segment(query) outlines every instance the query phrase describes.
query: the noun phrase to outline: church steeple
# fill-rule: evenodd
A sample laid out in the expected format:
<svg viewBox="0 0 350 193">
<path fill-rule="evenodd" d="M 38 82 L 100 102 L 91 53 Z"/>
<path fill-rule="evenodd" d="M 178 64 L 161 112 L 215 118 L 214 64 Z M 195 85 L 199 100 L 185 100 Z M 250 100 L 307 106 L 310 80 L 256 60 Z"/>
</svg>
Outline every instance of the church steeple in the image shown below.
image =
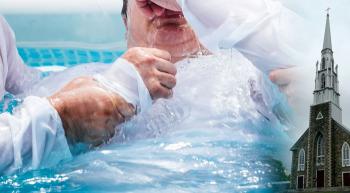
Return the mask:
<svg viewBox="0 0 350 193">
<path fill-rule="evenodd" d="M 332 45 L 331 36 L 330 21 L 330 17 L 328 12 L 327 15 L 325 31 L 323 46 L 321 53 L 321 64 L 317 60 L 316 69 L 315 87 L 314 94 L 314 105 L 322 104 L 323 103 L 330 102 L 338 109 L 334 111 L 339 111 L 333 118 L 339 122 L 341 122 L 341 110 L 339 100 L 339 95 L 340 97 L 339 91 L 338 70 L 338 66 L 339 65 L 335 66 L 334 61 Z"/>
<path fill-rule="evenodd" d="M 331 32 L 330 29 L 329 14 L 328 12 L 327 14 L 327 18 L 325 31 L 324 38 L 323 46 L 323 50 L 328 49 L 332 50 Z"/>
</svg>

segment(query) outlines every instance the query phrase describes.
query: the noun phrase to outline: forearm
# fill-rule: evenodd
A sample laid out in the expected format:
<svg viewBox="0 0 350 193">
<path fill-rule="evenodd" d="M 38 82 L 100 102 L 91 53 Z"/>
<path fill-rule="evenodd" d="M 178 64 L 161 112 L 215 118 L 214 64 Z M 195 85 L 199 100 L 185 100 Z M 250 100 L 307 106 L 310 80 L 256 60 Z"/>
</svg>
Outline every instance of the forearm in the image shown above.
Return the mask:
<svg viewBox="0 0 350 193">
<path fill-rule="evenodd" d="M 68 143 L 74 146 L 76 143 L 82 143 L 94 146 L 98 146 L 108 141 L 116 132 L 116 126 L 131 118 L 136 113 L 133 105 L 127 102 L 119 95 L 109 91 L 100 85 L 92 77 L 79 77 L 81 78 L 74 79 L 59 91 L 48 98 L 53 107 L 56 109 L 62 121 L 62 123 Z"/>
</svg>

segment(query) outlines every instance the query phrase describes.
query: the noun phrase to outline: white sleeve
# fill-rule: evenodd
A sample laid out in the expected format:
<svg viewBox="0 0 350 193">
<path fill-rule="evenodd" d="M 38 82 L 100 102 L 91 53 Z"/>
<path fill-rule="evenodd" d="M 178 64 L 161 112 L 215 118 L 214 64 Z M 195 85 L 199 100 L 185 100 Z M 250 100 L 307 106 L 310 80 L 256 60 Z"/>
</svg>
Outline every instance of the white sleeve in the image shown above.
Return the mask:
<svg viewBox="0 0 350 193">
<path fill-rule="evenodd" d="M 59 115 L 46 99 L 35 97 L 27 97 L 22 104 L 13 115 L 6 113 L 0 114 L 0 174 L 12 174 L 17 171 L 25 171 L 27 170 L 53 166 L 62 160 L 72 158 Z"/>
<path fill-rule="evenodd" d="M 188 0 L 178 0 L 182 8 L 186 18 L 199 37 L 202 44 L 212 52 L 217 52 L 222 48 L 230 48 L 237 49 L 249 59 L 260 69 L 265 72 L 281 68 L 286 68 L 299 64 L 296 60 L 300 55 L 298 47 L 300 41 L 295 33 L 300 33 L 300 28 L 302 28 L 302 18 L 282 5 L 279 1 L 275 0 L 208 0 L 204 1 Z"/>
<path fill-rule="evenodd" d="M 133 104 L 137 111 L 137 112 L 141 112 L 146 110 L 150 108 L 152 104 L 152 100 L 149 92 L 144 83 L 142 78 L 136 69 L 133 64 L 122 58 L 118 58 L 107 70 L 101 73 L 94 76 L 95 81 L 96 80 L 103 86 L 109 90 L 118 94 L 122 97 L 129 103 Z"/>
<path fill-rule="evenodd" d="M 12 30 L 4 18 L 0 14 L 0 62 L 1 66 L 0 77 L 1 78 L 0 83 L 0 91 L 1 97 L 5 90 L 13 94 L 19 94 L 23 92 L 27 89 L 34 84 L 34 82 L 40 80 L 40 72 L 37 70 L 29 67 L 25 65 L 17 50 L 15 38 L 14 34 Z"/>
</svg>

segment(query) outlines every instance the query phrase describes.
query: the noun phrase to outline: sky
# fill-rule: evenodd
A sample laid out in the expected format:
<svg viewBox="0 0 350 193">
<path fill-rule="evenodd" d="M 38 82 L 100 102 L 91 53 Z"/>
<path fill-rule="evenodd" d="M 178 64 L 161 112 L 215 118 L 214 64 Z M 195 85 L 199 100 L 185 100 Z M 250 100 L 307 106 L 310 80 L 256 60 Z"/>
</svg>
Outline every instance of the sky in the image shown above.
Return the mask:
<svg viewBox="0 0 350 193">
<path fill-rule="evenodd" d="M 330 6 L 330 18 L 331 30 L 335 64 L 339 65 L 340 103 L 343 110 L 343 124 L 349 128 L 350 128 L 350 73 L 350 14 L 349 12 L 350 4 L 349 0 L 294 0 L 292 2 L 288 0 L 287 5 L 289 6 L 305 19 L 307 23 L 307 33 L 310 33 L 311 37 L 300 46 L 309 49 L 303 50 L 304 56 L 297 72 L 296 89 L 295 96 L 298 102 L 293 105 L 296 114 L 297 128 L 292 134 L 293 138 L 297 139 L 308 127 L 310 104 L 311 105 L 313 101 L 313 96 L 315 73 L 315 65 L 317 60 L 320 60 L 326 21 L 326 9 Z"/>
</svg>

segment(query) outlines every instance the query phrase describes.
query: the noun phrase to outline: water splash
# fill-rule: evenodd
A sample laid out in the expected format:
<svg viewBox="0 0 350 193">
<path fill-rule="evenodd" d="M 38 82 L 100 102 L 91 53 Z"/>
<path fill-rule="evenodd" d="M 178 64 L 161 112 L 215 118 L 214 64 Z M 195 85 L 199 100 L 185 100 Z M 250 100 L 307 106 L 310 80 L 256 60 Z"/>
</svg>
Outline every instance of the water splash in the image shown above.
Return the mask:
<svg viewBox="0 0 350 193">
<path fill-rule="evenodd" d="M 273 192 L 284 191 L 275 187 L 276 183 L 286 180 L 283 164 L 289 158 L 285 156 L 291 141 L 284 131 L 288 128 L 286 121 L 283 117 L 288 117 L 289 108 L 284 97 L 272 83 L 263 75 L 247 60 L 237 52 L 233 51 L 231 60 L 231 54 L 225 54 L 218 56 L 200 56 L 196 59 L 188 59 L 178 64 L 178 84 L 171 100 L 158 100 L 149 111 L 136 117 L 129 122 L 121 126 L 120 131 L 111 142 L 111 144 L 101 147 L 61 164 L 56 168 L 44 169 L 0 178 L 0 191 L 69 191 L 92 192 L 99 191 L 122 192 Z"/>
</svg>

